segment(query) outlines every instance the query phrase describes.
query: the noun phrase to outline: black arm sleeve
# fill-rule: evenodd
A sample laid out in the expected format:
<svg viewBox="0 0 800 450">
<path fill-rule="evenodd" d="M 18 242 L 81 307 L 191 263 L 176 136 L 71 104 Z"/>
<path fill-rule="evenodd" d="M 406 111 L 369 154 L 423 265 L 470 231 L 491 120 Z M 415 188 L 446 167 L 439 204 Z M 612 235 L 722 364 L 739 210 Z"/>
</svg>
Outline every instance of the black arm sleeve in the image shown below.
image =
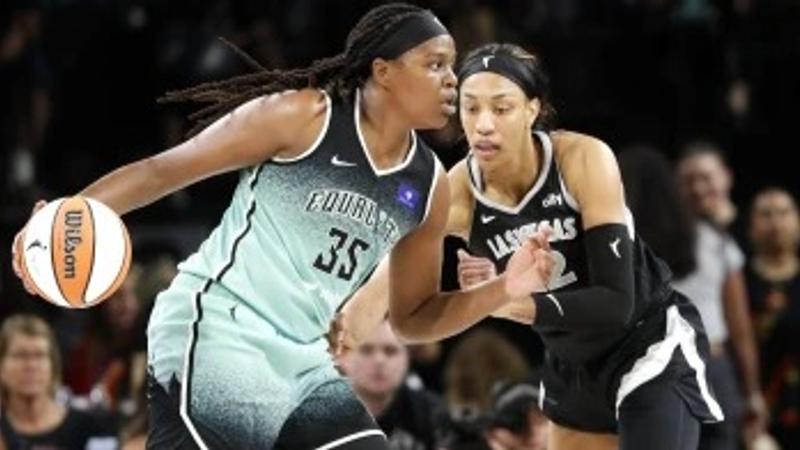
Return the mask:
<svg viewBox="0 0 800 450">
<path fill-rule="evenodd" d="M 542 293 L 532 295 L 536 306 L 536 316 L 533 325 L 534 329 L 544 329 L 575 330 L 584 329 L 623 328 L 630 320 L 634 310 L 634 289 L 633 242 L 628 233 L 627 226 L 620 224 L 607 224 L 588 229 L 585 233 L 584 238 L 589 275 L 589 287 L 555 293 Z"/>
</svg>

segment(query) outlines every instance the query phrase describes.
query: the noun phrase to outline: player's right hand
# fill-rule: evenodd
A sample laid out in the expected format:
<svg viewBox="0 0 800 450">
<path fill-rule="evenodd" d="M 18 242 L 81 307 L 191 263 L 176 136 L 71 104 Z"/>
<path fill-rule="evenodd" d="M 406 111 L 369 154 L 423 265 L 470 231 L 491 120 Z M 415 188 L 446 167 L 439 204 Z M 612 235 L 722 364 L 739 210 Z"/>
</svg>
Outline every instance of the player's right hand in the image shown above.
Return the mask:
<svg viewBox="0 0 800 450">
<path fill-rule="evenodd" d="M 23 237 L 28 224 L 26 224 L 15 236 L 12 246 L 12 267 L 15 274 L 22 282 L 27 292 L 36 296 L 36 292 L 31 281 L 23 269 L 24 265 L 22 259 L 24 255 L 23 248 Z M 46 205 L 46 201 L 40 200 L 32 207 L 31 217 Z"/>
<path fill-rule="evenodd" d="M 513 299 L 529 295 L 533 293 L 547 291 L 547 287 L 555 266 L 555 260 L 549 244 L 549 240 L 553 232 L 551 228 L 543 228 L 538 231 L 513 253 L 508 262 L 504 273 L 506 294 Z"/>
<path fill-rule="evenodd" d="M 463 249 L 457 250 L 458 262 L 457 271 L 459 284 L 461 289 L 465 289 L 476 285 L 480 283 L 491 279 L 496 276 L 496 269 L 494 264 L 490 259 L 471 255 Z"/>
</svg>

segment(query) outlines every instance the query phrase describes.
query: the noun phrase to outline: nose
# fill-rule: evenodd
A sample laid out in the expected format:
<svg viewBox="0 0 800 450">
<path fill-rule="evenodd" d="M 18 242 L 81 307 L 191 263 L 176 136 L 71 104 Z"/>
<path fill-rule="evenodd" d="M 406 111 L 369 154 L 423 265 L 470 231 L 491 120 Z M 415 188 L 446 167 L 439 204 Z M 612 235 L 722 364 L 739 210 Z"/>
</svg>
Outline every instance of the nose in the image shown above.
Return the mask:
<svg viewBox="0 0 800 450">
<path fill-rule="evenodd" d="M 492 114 L 488 111 L 484 111 L 479 113 L 476 121 L 476 130 L 479 134 L 486 135 L 491 134 L 494 130 L 494 123 Z"/>
<path fill-rule="evenodd" d="M 453 66 L 449 66 L 444 77 L 444 83 L 445 87 L 452 89 L 457 86 L 457 78 L 453 70 Z"/>
</svg>

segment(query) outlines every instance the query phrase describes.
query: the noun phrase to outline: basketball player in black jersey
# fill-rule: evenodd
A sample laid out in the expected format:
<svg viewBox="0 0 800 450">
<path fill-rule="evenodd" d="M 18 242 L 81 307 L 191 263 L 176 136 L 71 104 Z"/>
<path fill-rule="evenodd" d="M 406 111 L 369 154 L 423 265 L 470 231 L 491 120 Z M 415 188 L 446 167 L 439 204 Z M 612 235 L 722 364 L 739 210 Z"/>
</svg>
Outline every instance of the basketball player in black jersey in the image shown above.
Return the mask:
<svg viewBox="0 0 800 450">
<path fill-rule="evenodd" d="M 705 365 L 709 345 L 697 312 L 687 299 L 669 288 L 670 271 L 636 236 L 631 215 L 625 205 L 619 170 L 613 152 L 600 140 L 571 131 L 547 131 L 547 81 L 538 60 L 514 44 L 490 44 L 468 54 L 460 71 L 460 116 L 471 152 L 450 171 L 451 205 L 448 231 L 465 239 L 475 256 L 460 255 L 459 275 L 463 287 L 481 283 L 504 270 L 509 256 L 535 233 L 547 230 L 551 254 L 555 264 L 547 292 L 519 299 L 498 310 L 494 315 L 531 325 L 542 336 L 547 352 L 541 385 L 540 405 L 552 423 L 549 449 L 694 449 L 698 443 L 700 422 L 723 421 L 722 412 L 706 382 Z"/>
</svg>

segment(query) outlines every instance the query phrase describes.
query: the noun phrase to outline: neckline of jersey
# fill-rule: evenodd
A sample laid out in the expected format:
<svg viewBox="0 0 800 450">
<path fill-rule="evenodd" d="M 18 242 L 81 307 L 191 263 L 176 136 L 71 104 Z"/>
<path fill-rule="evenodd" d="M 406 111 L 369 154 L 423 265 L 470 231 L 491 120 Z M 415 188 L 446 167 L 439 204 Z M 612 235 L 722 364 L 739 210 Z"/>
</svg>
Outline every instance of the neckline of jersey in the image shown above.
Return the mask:
<svg viewBox="0 0 800 450">
<path fill-rule="evenodd" d="M 407 167 L 413 159 L 417 148 L 417 137 L 415 131 L 411 129 L 411 148 L 407 151 L 405 160 L 395 166 L 384 169 L 378 169 L 371 157 L 368 147 L 361 131 L 360 122 L 360 105 L 361 91 L 356 89 L 354 108 L 354 119 L 356 131 L 362 150 L 374 174 L 379 177 L 389 175 L 397 172 Z"/>
<path fill-rule="evenodd" d="M 553 153 L 552 148 L 552 143 L 549 137 L 546 133 L 539 131 L 533 133 L 542 144 L 544 164 L 542 165 L 536 181 L 522 199 L 514 206 L 510 206 L 502 204 L 487 197 L 476 185 L 474 180 L 471 180 L 471 186 L 476 199 L 485 205 L 508 214 L 518 214 L 541 189 L 550 173 Z M 480 176 L 480 171 L 475 158 L 470 152 L 470 164 L 477 175 Z"/>
</svg>

